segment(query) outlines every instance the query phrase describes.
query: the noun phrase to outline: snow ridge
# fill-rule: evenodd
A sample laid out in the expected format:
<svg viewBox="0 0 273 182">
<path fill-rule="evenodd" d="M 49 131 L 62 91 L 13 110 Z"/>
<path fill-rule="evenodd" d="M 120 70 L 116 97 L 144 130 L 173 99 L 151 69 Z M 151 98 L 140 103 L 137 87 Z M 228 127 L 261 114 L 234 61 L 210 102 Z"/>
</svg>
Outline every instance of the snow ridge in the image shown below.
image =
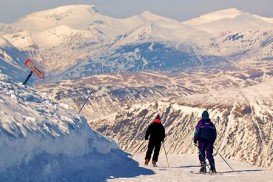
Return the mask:
<svg viewBox="0 0 273 182">
<path fill-rule="evenodd" d="M 87 179 L 94 180 L 102 174 L 95 174 L 87 170 L 94 170 L 94 167 L 97 163 L 98 169 L 105 170 L 110 166 L 120 160 L 126 160 L 125 154 L 118 150 L 118 145 L 114 142 L 104 137 L 91 129 L 84 117 L 75 114 L 56 103 L 51 101 L 47 93 L 42 93 L 41 95 L 32 89 L 16 83 L 12 82 L 9 78 L 1 76 L 0 84 L 1 88 L 0 93 L 0 134 L 1 138 L 0 145 L 0 157 L 1 161 L 0 168 L 0 180 L 11 181 L 20 178 L 26 181 L 38 179 L 47 181 L 54 180 L 60 181 L 64 177 L 68 179 L 78 178 L 83 181 L 83 175 Z M 116 159 L 106 163 L 101 160 L 105 157 L 111 158 L 116 155 Z M 71 175 L 79 169 L 84 171 L 76 175 Z M 79 168 L 75 167 L 78 162 L 82 164 Z M 41 170 L 36 175 L 33 171 Z M 82 167 L 86 168 L 85 171 Z M 93 161 L 93 164 L 89 161 Z"/>
<path fill-rule="evenodd" d="M 217 11 L 200 16 L 197 18 L 196 18 L 182 22 L 185 24 L 193 26 L 210 23 L 216 21 L 223 19 L 232 19 L 238 16 L 243 14 L 243 12 L 235 8 L 229 8 L 231 9 L 226 9 L 218 11 Z"/>
</svg>

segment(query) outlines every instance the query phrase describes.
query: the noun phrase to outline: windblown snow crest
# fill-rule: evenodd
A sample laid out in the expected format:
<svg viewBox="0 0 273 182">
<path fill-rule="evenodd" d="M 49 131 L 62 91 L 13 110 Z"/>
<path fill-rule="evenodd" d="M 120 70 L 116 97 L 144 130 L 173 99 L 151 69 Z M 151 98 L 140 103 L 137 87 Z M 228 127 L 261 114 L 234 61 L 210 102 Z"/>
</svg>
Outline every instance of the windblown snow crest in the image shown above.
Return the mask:
<svg viewBox="0 0 273 182">
<path fill-rule="evenodd" d="M 109 168 L 111 165 L 115 166 L 124 160 L 128 161 L 126 154 L 120 151 L 117 144 L 92 130 L 87 123 L 85 118 L 75 114 L 50 100 L 47 94 L 43 93 L 40 95 L 35 91 L 22 85 L 13 83 L 6 77 L 0 77 L 0 105 L 1 109 L 0 114 L 0 134 L 1 138 L 0 143 L 0 181 L 16 181 L 19 177 L 21 181 L 61 181 L 65 179 L 68 181 L 72 180 L 82 181 L 86 180 L 101 181 L 105 180 L 109 174 Z M 131 163 L 136 166 L 135 162 Z"/>
</svg>

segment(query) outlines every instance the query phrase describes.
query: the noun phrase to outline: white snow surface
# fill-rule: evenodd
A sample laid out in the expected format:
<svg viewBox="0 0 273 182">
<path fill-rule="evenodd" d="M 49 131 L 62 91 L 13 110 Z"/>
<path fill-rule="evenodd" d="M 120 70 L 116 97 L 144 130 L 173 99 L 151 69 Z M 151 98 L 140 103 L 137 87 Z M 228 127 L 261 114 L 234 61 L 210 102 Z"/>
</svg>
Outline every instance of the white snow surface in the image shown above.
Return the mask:
<svg viewBox="0 0 273 182">
<path fill-rule="evenodd" d="M 231 19 L 236 17 L 242 14 L 243 12 L 235 8 L 229 8 L 231 9 L 226 9 L 213 12 L 203 15 L 200 16 L 196 18 L 184 21 L 183 23 L 189 25 L 199 25 L 213 22 L 214 21 L 218 21 L 218 20 L 230 18 Z"/>
<path fill-rule="evenodd" d="M 119 166 L 121 161 L 126 167 L 127 164 L 137 170 L 139 166 L 134 162 L 128 163 L 128 159 L 125 153 L 119 150 L 118 145 L 111 140 L 104 137 L 91 129 L 87 123 L 85 118 L 70 111 L 51 101 L 46 93 L 40 94 L 32 89 L 13 82 L 6 76 L 0 75 L 0 134 L 1 138 L 0 143 L 0 181 L 17 181 L 18 178 L 21 181 L 76 181 L 104 181 L 114 172 L 123 176 L 119 171 L 119 168 L 113 170 L 111 166 Z"/>
<path fill-rule="evenodd" d="M 222 159 L 221 159 L 218 154 L 215 158 L 216 162 L 216 167 L 219 174 L 215 175 L 205 174 L 192 174 L 194 173 L 198 173 L 200 166 L 197 154 L 171 155 L 167 154 L 170 166 L 168 167 L 164 152 L 162 147 L 159 157 L 158 167 L 152 167 L 151 163 L 147 166 L 143 165 L 145 154 L 137 154 L 132 158 L 138 161 L 140 165 L 149 169 L 153 171 L 154 174 L 150 175 L 142 175 L 130 178 L 119 178 L 109 179 L 108 182 L 151 182 L 189 182 L 198 181 L 207 182 L 213 182 L 220 181 L 231 182 L 229 181 L 236 182 L 246 181 L 253 182 L 271 182 L 273 176 L 272 172 L 265 169 L 252 166 L 250 164 L 241 162 L 234 160 L 226 160 L 231 166 L 234 170 L 233 172 Z"/>
<path fill-rule="evenodd" d="M 4 38 L 0 36 L 0 47 L 7 47 L 12 45 Z"/>
</svg>

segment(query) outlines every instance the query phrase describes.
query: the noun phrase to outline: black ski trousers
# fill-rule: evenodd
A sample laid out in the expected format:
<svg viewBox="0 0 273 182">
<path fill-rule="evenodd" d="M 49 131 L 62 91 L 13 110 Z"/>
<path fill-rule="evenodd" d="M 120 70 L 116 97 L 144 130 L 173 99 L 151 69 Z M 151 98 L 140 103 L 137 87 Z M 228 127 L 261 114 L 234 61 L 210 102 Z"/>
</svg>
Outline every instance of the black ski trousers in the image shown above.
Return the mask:
<svg viewBox="0 0 273 182">
<path fill-rule="evenodd" d="M 150 140 L 148 146 L 148 151 L 147 149 L 145 160 L 148 159 L 150 161 L 152 153 L 153 153 L 153 156 L 152 161 L 153 161 L 157 162 L 158 160 L 159 153 L 160 151 L 161 143 L 160 139 L 159 141 L 156 141 Z M 154 154 L 153 152 L 154 150 Z"/>
<path fill-rule="evenodd" d="M 201 163 L 205 161 L 205 156 L 208 159 L 210 166 L 215 166 L 215 163 L 213 155 L 213 148 L 214 142 L 208 141 L 200 141 L 198 142 L 199 152 L 199 159 Z"/>
</svg>

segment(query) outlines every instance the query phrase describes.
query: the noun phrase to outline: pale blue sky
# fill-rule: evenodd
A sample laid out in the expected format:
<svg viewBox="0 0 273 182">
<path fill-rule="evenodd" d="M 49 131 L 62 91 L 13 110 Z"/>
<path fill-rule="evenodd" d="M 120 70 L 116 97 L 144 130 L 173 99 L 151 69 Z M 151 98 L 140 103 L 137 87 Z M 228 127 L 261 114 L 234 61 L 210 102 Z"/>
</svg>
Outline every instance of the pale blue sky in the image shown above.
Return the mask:
<svg viewBox="0 0 273 182">
<path fill-rule="evenodd" d="M 62 5 L 79 4 L 91 4 L 96 5 L 98 10 L 102 13 L 111 16 L 120 18 L 127 17 L 137 14 L 139 14 L 144 11 L 148 10 L 156 14 L 175 19 L 179 20 L 183 20 L 192 18 L 212 11 L 234 7 L 249 12 L 253 14 L 257 14 L 263 16 L 269 17 L 273 17 L 273 0 L 79 0 L 75 1 L 71 0 L 0 0 L 0 22 L 8 23 L 13 22 L 29 13 L 33 12 L 52 8 L 57 7 Z"/>
</svg>

